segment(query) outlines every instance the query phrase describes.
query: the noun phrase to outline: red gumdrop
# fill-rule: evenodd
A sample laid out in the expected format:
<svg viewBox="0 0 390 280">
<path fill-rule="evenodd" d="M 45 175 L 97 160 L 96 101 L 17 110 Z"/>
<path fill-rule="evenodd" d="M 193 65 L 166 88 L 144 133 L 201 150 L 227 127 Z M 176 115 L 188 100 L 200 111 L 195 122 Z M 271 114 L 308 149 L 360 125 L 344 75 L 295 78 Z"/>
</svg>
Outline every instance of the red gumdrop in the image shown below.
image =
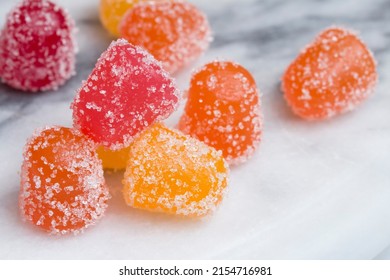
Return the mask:
<svg viewBox="0 0 390 280">
<path fill-rule="evenodd" d="M 123 38 L 112 43 L 99 59 L 94 69 L 79 91 L 72 105 L 74 125 L 86 135 L 97 143 L 113 150 L 117 150 L 128 146 L 136 135 L 154 122 L 164 120 L 176 109 L 179 99 L 179 92 L 176 87 L 173 80 L 156 59 L 142 48 L 131 45 Z"/>
<path fill-rule="evenodd" d="M 46 0 L 25 0 L 9 13 L 5 26 L 0 35 L 0 76 L 2 81 L 10 86 L 23 91 L 40 91 L 56 89 L 74 74 L 76 46 L 74 38 L 74 23 L 65 10 L 58 6 L 58 5 Z"/>
</svg>

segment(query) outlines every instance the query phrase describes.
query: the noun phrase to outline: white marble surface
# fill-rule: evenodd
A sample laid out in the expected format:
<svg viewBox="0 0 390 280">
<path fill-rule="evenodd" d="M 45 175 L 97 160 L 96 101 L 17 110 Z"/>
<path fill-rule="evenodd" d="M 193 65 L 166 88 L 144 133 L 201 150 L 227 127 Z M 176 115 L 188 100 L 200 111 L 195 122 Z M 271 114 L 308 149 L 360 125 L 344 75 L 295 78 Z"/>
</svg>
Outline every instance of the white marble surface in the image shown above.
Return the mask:
<svg viewBox="0 0 390 280">
<path fill-rule="evenodd" d="M 254 75 L 263 94 L 262 100 L 265 118 L 264 140 L 254 158 L 249 162 L 232 170 L 229 194 L 215 215 L 199 221 L 187 220 L 135 210 L 126 207 L 120 194 L 120 174 L 107 176 L 113 196 L 105 218 L 81 235 L 62 237 L 49 236 L 22 222 L 19 217 L 17 202 L 19 187 L 19 171 L 22 158 L 22 147 L 35 128 L 52 124 L 71 125 L 71 113 L 69 105 L 82 80 L 87 77 L 100 53 L 107 47 L 111 39 L 101 27 L 97 17 L 98 0 L 78 1 L 61 0 L 57 2 L 69 9 L 79 28 L 78 41 L 80 48 L 77 65 L 77 75 L 58 91 L 38 94 L 24 94 L 0 85 L 0 259 L 128 259 L 181 258 L 196 259 L 222 258 L 303 259 L 354 259 L 389 258 L 390 230 L 390 108 L 390 0 L 332 1 L 232 1 L 193 1 L 208 14 L 216 38 L 210 50 L 192 66 L 198 66 L 215 58 L 232 59 L 247 67 Z M 361 31 L 361 36 L 373 50 L 379 63 L 380 82 L 375 95 L 356 111 L 329 121 L 310 123 L 294 117 L 286 106 L 279 88 L 279 79 L 285 68 L 301 48 L 321 30 L 332 24 L 347 26 Z M 0 0 L 0 23 L 4 22 L 6 13 L 17 1 Z M 178 75 L 178 83 L 183 90 L 188 86 L 190 68 Z M 180 109 L 167 123 L 174 126 L 180 114 Z"/>
</svg>

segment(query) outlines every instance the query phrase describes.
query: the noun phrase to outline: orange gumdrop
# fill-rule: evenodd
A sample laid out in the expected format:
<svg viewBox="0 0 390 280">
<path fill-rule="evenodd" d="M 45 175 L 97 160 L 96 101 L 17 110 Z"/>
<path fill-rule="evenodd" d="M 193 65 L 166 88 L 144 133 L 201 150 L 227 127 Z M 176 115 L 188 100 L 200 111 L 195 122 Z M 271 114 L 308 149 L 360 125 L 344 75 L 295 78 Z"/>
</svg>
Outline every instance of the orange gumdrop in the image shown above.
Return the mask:
<svg viewBox="0 0 390 280">
<path fill-rule="evenodd" d="M 287 69 L 282 79 L 282 89 L 287 102 L 295 114 L 305 119 L 312 120 L 326 119 L 353 109 L 373 93 L 377 80 L 376 63 L 372 54 L 365 44 L 360 40 L 354 32 L 345 29 L 332 27 L 320 33 L 312 43 L 303 50 Z"/>
<path fill-rule="evenodd" d="M 166 0 L 100 0 L 99 13 L 100 11 L 100 19 L 103 26 L 113 35 L 117 37 L 120 37 L 119 30 L 119 25 L 123 17 L 127 11 L 131 9 L 136 5 L 140 3 L 150 1 L 148 2 L 159 1 L 168 1 Z"/>
<path fill-rule="evenodd" d="M 245 161 L 252 155 L 261 139 L 262 121 L 259 93 L 254 79 L 250 73 L 243 67 L 233 62 L 222 62 L 216 61 L 206 65 L 193 75 L 188 93 L 188 98 L 183 116 L 181 118 L 178 126 L 180 130 L 202 141 L 218 150 L 222 151 L 225 158 L 229 163 L 234 164 L 240 163 Z"/>
<path fill-rule="evenodd" d="M 137 5 L 125 14 L 119 28 L 121 36 L 126 39 L 131 43 L 143 47 L 148 51 L 158 60 L 162 62 L 164 69 L 171 73 L 175 72 L 201 55 L 208 47 L 211 40 L 211 33 L 209 24 L 205 14 L 200 11 L 193 5 L 185 1 L 162 1 L 158 2 L 144 2 Z"/>
<path fill-rule="evenodd" d="M 203 216 L 213 211 L 221 201 L 227 185 L 228 168 L 220 152 L 191 137 L 185 135 L 176 130 L 170 129 L 158 123 L 145 130 L 130 146 L 129 159 L 123 181 L 124 187 L 123 192 L 126 203 L 130 206 L 141 209 L 185 216 Z"/>
<path fill-rule="evenodd" d="M 99 157 L 102 161 L 103 165 L 103 168 L 106 169 L 121 170 L 126 168 L 129 152 L 129 147 L 118 150 L 113 150 L 100 146 L 97 150 Z"/>
<path fill-rule="evenodd" d="M 50 233 L 61 234 L 72 232 L 76 233 L 93 224 L 102 217 L 107 207 L 107 201 L 110 196 L 104 180 L 101 162 L 97 157 L 95 144 L 73 129 L 61 127 L 49 127 L 35 134 L 25 146 L 24 157 L 21 173 L 21 186 L 19 198 L 19 204 L 23 218 Z"/>
</svg>

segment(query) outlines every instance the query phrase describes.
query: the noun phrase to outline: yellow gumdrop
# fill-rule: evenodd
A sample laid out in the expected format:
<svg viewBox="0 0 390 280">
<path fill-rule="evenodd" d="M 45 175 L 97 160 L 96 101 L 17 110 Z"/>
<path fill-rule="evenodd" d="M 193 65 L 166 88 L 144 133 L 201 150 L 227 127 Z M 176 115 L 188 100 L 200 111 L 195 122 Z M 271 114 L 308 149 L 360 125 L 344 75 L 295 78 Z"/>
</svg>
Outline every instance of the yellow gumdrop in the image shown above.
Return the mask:
<svg viewBox="0 0 390 280">
<path fill-rule="evenodd" d="M 98 155 L 101 160 L 102 160 L 104 169 L 108 169 L 121 170 L 126 168 L 126 164 L 129 156 L 129 147 L 119 150 L 115 151 L 105 148 L 101 146 L 97 150 Z"/>
<path fill-rule="evenodd" d="M 213 211 L 223 198 L 227 185 L 228 167 L 221 153 L 198 140 L 187 136 L 176 130 L 167 128 L 162 124 L 155 124 L 144 131 L 130 146 L 129 159 L 123 181 L 124 187 L 123 192 L 126 203 L 130 206 L 146 210 L 186 216 L 203 216 Z"/>
</svg>

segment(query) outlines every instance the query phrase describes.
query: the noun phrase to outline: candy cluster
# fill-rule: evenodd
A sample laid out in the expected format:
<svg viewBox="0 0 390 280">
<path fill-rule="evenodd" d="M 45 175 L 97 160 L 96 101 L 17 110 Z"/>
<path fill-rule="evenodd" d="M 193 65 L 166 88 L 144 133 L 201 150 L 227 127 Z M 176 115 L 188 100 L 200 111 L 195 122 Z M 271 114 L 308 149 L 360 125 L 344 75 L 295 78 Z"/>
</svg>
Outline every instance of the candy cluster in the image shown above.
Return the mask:
<svg viewBox="0 0 390 280">
<path fill-rule="evenodd" d="M 178 130 L 169 128 L 161 123 L 177 109 L 181 95 L 171 75 L 192 61 L 206 50 L 211 40 L 211 32 L 206 16 L 193 5 L 185 1 L 101 0 L 100 13 L 103 25 L 115 36 L 124 37 L 113 42 L 98 60 L 94 69 L 78 91 L 71 106 L 73 113 L 73 128 L 47 127 L 36 132 L 26 143 L 21 173 L 20 207 L 23 218 L 51 233 L 76 233 L 93 224 L 104 215 L 110 195 L 104 177 L 103 169 L 124 170 L 123 187 L 124 200 L 131 207 L 183 216 L 199 217 L 212 213 L 223 199 L 228 183 L 229 165 L 244 163 L 253 155 L 262 138 L 263 122 L 259 90 L 250 72 L 240 65 L 230 61 L 212 61 L 193 73 L 184 110 L 178 124 Z M 377 82 L 376 63 L 371 53 L 362 41 L 352 31 L 333 27 L 324 31 L 308 46 L 299 55 L 287 69 L 282 78 L 282 88 L 286 101 L 295 113 L 303 118 L 311 120 L 325 119 L 353 109 L 372 93 Z M 75 44 L 73 38 L 74 24 L 64 10 L 47 0 L 24 0 L 9 16 L 0 38 L 0 75 L 3 82 L 20 90 L 31 91 L 55 89 L 74 73 Z"/>
<path fill-rule="evenodd" d="M 72 105 L 75 126 L 102 148 L 98 149 L 105 167 L 126 168 L 123 193 L 127 203 L 133 207 L 188 216 L 202 216 L 213 210 L 220 201 L 227 185 L 227 177 L 228 169 L 221 153 L 197 140 L 184 135 L 178 131 L 167 128 L 160 122 L 169 116 L 176 109 L 179 99 L 179 92 L 170 76 L 153 57 L 141 48 L 133 46 L 123 39 L 119 39 L 111 44 L 107 51 L 103 53 L 95 68 L 78 93 Z"/>
</svg>

